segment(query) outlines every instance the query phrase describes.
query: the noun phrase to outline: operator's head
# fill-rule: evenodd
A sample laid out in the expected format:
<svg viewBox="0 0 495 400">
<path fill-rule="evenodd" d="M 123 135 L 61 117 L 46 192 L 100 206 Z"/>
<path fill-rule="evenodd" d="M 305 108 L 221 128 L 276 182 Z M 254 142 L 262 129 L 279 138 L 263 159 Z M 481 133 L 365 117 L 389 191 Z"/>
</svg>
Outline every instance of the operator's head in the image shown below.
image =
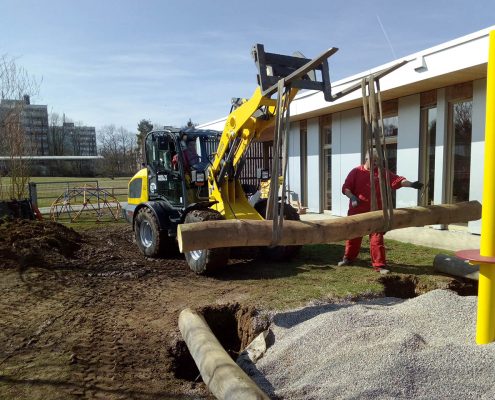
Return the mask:
<svg viewBox="0 0 495 400">
<path fill-rule="evenodd" d="M 188 151 L 196 153 L 196 141 L 193 139 L 188 139 L 186 143 L 186 147 Z"/>
<path fill-rule="evenodd" d="M 369 170 L 370 168 L 370 154 L 369 149 L 366 153 L 365 158 L 365 168 Z M 373 162 L 374 166 L 376 166 L 377 165 L 378 155 L 376 148 L 373 148 L 372 150 Z"/>
</svg>

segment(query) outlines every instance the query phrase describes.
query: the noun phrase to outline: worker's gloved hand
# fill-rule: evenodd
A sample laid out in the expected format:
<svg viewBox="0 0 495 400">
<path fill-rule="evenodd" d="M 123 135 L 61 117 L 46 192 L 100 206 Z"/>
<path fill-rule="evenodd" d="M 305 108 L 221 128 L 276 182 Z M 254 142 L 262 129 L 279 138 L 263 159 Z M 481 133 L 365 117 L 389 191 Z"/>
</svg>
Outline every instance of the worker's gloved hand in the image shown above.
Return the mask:
<svg viewBox="0 0 495 400">
<path fill-rule="evenodd" d="M 359 203 L 360 202 L 357 196 L 353 195 L 350 196 L 351 205 L 354 209 L 355 206 L 356 208 Z"/>
<path fill-rule="evenodd" d="M 420 190 L 423 188 L 424 184 L 418 181 L 416 181 L 411 184 L 411 187 L 415 189 Z"/>
</svg>

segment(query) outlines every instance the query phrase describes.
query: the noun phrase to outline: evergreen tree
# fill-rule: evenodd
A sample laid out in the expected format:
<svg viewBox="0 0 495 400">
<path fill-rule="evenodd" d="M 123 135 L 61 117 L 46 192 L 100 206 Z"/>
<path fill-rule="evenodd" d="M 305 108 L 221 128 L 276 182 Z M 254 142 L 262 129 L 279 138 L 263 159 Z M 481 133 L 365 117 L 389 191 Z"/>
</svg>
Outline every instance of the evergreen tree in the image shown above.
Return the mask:
<svg viewBox="0 0 495 400">
<path fill-rule="evenodd" d="M 138 129 L 137 140 L 137 145 L 141 162 L 144 162 L 144 141 L 147 134 L 148 133 L 153 130 L 153 126 L 150 120 L 142 119 L 138 124 L 137 131 Z"/>
</svg>

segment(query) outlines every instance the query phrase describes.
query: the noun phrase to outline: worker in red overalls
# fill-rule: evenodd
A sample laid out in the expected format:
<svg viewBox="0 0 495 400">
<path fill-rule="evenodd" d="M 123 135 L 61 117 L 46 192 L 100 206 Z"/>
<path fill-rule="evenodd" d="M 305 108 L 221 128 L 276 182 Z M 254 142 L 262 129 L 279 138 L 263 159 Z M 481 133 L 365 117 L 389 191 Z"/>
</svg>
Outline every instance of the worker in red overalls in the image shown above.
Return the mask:
<svg viewBox="0 0 495 400">
<path fill-rule="evenodd" d="M 350 216 L 370 211 L 370 199 L 371 195 L 370 180 L 370 158 L 368 152 L 365 158 L 365 164 L 352 169 L 348 175 L 343 185 L 342 190 L 343 194 L 349 198 L 349 206 L 348 215 Z M 370 239 L 370 253 L 372 262 L 372 266 L 375 271 L 385 274 L 390 271 L 386 267 L 386 259 L 384 243 L 384 232 L 374 232 L 369 235 Z M 344 257 L 338 264 L 340 266 L 351 264 L 357 257 L 361 247 L 362 237 L 358 237 L 346 241 Z M 411 182 L 402 177 L 395 174 L 387 169 L 391 189 L 396 190 L 402 187 L 409 187 L 419 190 L 424 186 L 419 181 Z M 375 165 L 373 170 L 377 203 L 377 208 L 382 209 L 379 181 L 378 169 Z M 376 149 L 373 149 L 373 158 L 375 161 L 378 157 Z"/>
</svg>

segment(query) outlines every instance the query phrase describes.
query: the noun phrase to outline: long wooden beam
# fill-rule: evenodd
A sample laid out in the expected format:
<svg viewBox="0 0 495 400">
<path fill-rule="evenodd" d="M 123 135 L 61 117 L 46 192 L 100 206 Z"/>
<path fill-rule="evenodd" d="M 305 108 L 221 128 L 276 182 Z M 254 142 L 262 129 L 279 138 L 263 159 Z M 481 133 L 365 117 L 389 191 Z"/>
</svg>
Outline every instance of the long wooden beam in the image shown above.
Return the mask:
<svg viewBox="0 0 495 400">
<path fill-rule="evenodd" d="M 272 221 L 238 220 L 227 220 L 223 221 L 208 221 L 179 225 L 177 235 L 180 252 L 212 248 L 248 246 L 270 246 L 272 239 Z M 302 245 L 307 244 L 330 243 L 367 235 L 373 232 L 379 232 L 384 230 L 383 211 L 375 211 L 368 213 L 322 221 L 284 221 L 282 237 L 278 245 Z M 465 222 L 481 219 L 481 204 L 477 201 L 471 201 L 454 204 L 448 204 L 423 207 L 400 208 L 395 210 L 391 230 L 408 227 L 414 227 L 437 224 L 447 224 Z"/>
</svg>

